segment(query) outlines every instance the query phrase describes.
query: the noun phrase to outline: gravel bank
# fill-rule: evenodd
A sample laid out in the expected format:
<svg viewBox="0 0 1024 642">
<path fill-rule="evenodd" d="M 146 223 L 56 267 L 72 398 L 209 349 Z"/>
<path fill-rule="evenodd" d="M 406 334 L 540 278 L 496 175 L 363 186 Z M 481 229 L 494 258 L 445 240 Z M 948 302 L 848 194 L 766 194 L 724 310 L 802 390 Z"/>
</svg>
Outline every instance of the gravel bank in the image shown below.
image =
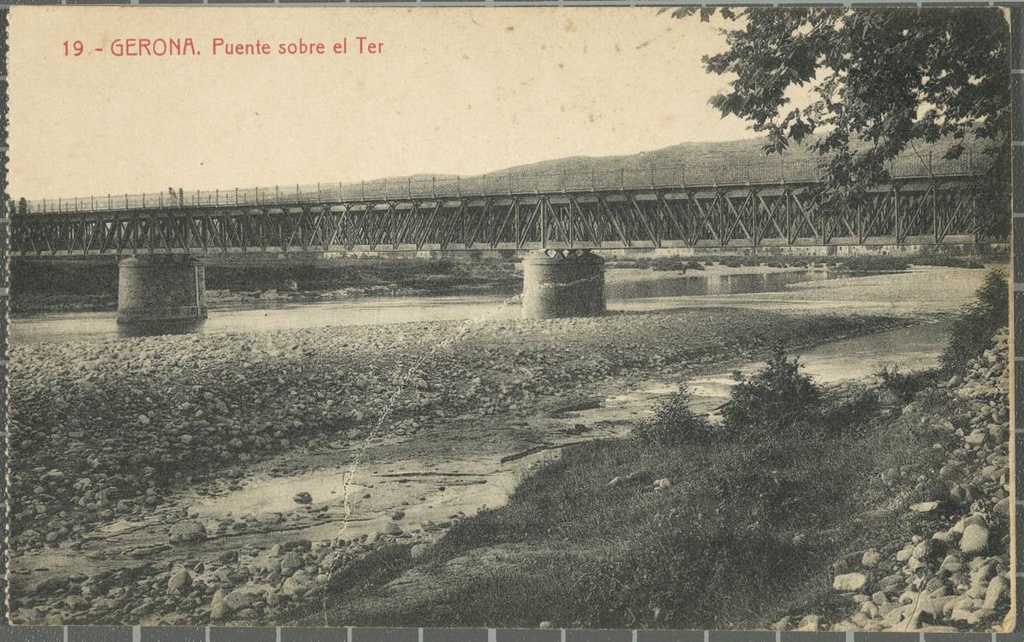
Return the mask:
<svg viewBox="0 0 1024 642">
<path fill-rule="evenodd" d="M 333 328 L 270 333 L 163 337 L 89 343 L 24 345 L 12 351 L 11 504 L 12 557 L 45 547 L 74 557 L 83 540 L 114 523 L 142 521 L 176 494 L 218 479 L 237 477 L 248 466 L 291 451 L 428 433 L 458 439 L 448 428 L 453 419 L 489 415 L 516 417 L 542 410 L 546 404 L 587 397 L 594 387 L 620 377 L 657 374 L 680 379 L 725 361 L 759 358 L 767 347 L 780 340 L 794 347 L 905 324 L 905 319 L 843 315 L 788 315 L 757 311 L 720 309 L 641 314 L 616 314 L 597 319 L 408 324 Z M 366 554 L 382 541 L 418 542 L 397 526 L 374 541 L 339 542 L 298 540 L 271 548 L 250 546 L 201 560 L 189 549 L 193 544 L 258 525 L 233 520 L 216 533 L 206 532 L 184 514 L 168 525 L 166 540 L 149 549 L 113 552 L 108 557 L 138 561 L 97 574 L 58 573 L 37 584 L 19 579 L 12 583 L 14 620 L 27 623 L 178 623 L 220 621 L 265 622 L 295 600 L 314 599 L 337 564 Z M 437 538 L 446 525 L 425 528 L 416 538 Z"/>
</svg>

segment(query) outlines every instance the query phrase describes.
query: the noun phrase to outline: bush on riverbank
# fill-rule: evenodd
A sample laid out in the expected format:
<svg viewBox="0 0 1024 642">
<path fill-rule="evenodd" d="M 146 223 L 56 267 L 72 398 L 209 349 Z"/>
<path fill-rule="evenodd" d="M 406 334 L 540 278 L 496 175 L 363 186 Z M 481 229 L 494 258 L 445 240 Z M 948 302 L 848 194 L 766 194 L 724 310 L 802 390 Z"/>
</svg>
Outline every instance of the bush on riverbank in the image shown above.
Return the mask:
<svg viewBox="0 0 1024 642">
<path fill-rule="evenodd" d="M 821 403 L 821 391 L 809 376 L 801 373 L 798 359 L 789 360 L 783 348 L 777 346 L 763 368 L 746 379 L 740 375 L 738 384 L 732 388 L 729 401 L 721 408 L 725 429 L 732 435 L 746 441 L 761 441 L 782 431 L 788 431 L 796 424 L 813 420 L 820 417 Z"/>
<path fill-rule="evenodd" d="M 690 408 L 690 396 L 687 390 L 681 390 L 678 394 L 674 395 L 657 410 L 652 418 L 638 422 L 632 432 L 633 437 L 644 443 L 671 446 L 676 446 L 693 441 L 705 439 L 714 439 L 716 435 L 706 417 L 697 414 Z"/>
<path fill-rule="evenodd" d="M 949 341 L 941 359 L 942 368 L 948 373 L 963 376 L 971 359 L 981 354 L 987 347 L 993 332 L 1009 323 L 1009 287 L 1007 281 L 1000 273 L 993 271 L 987 275 L 984 282 L 975 295 L 975 301 L 964 308 L 951 328 Z"/>
</svg>

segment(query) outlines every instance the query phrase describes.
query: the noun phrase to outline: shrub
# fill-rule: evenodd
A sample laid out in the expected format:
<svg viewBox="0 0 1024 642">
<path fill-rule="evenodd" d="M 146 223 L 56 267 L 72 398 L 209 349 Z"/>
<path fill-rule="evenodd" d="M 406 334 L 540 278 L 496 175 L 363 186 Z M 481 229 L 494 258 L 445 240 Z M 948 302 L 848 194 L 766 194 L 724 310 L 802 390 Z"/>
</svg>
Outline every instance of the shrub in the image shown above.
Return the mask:
<svg viewBox="0 0 1024 642">
<path fill-rule="evenodd" d="M 891 256 L 869 256 L 856 256 L 844 258 L 841 263 L 844 268 L 852 272 L 859 273 L 884 273 L 904 271 L 908 268 L 908 262 L 904 259 Z"/>
<path fill-rule="evenodd" d="M 880 404 L 877 392 L 870 390 L 858 390 L 852 397 L 845 399 L 838 399 L 827 405 L 822 412 L 821 426 L 830 436 L 837 436 L 849 434 L 859 434 L 869 427 L 868 420 L 876 416 L 880 408 Z"/>
<path fill-rule="evenodd" d="M 952 325 L 948 344 L 940 359 L 943 370 L 948 373 L 962 375 L 966 372 L 969 361 L 984 352 L 996 330 L 1009 324 L 1009 292 L 1007 280 L 999 273 L 994 271 L 987 275 L 983 284 L 976 293 L 974 302 L 965 307 Z"/>
<path fill-rule="evenodd" d="M 658 257 L 649 260 L 648 264 L 649 268 L 655 271 L 675 271 L 704 270 L 704 266 L 699 262 L 695 260 L 685 260 L 681 257 Z"/>
<path fill-rule="evenodd" d="M 777 346 L 763 369 L 738 383 L 733 389 L 730 399 L 721 409 L 727 431 L 746 439 L 761 440 L 767 435 L 787 430 L 800 422 L 804 422 L 820 416 L 821 402 L 821 391 L 810 377 L 801 373 L 799 359 L 789 360 L 783 348 Z"/>
<path fill-rule="evenodd" d="M 683 388 L 662 405 L 651 419 L 639 422 L 634 428 L 632 434 L 639 442 L 667 446 L 678 446 L 697 439 L 705 439 L 712 436 L 712 429 L 707 419 L 693 412 L 690 406 L 690 393 Z"/>
<path fill-rule="evenodd" d="M 920 266 L 949 267 L 975 269 L 981 269 L 985 266 L 977 260 L 959 257 L 937 256 L 923 256 L 912 259 L 912 264 Z"/>
<path fill-rule="evenodd" d="M 894 394 L 901 402 L 908 402 L 921 390 L 928 381 L 927 373 L 915 373 L 907 374 L 900 371 L 897 365 L 883 367 L 877 375 L 882 383 L 882 388 Z"/>
</svg>

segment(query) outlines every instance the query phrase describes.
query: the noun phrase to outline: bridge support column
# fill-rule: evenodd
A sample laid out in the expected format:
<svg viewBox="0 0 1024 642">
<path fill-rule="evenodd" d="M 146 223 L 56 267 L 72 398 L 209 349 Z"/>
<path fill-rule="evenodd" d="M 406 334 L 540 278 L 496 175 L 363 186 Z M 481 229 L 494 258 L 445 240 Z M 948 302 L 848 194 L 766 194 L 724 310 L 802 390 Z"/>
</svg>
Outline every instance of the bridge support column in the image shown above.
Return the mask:
<svg viewBox="0 0 1024 642">
<path fill-rule="evenodd" d="M 604 260 L 588 250 L 544 250 L 526 257 L 523 262 L 523 317 L 535 319 L 566 317 L 601 316 L 605 311 L 604 278 Z"/>
<path fill-rule="evenodd" d="M 208 316 L 205 292 L 205 268 L 201 260 L 187 256 L 146 256 L 121 259 L 119 263 L 119 275 L 117 320 L 122 335 L 133 336 L 185 333 L 195 331 Z"/>
</svg>

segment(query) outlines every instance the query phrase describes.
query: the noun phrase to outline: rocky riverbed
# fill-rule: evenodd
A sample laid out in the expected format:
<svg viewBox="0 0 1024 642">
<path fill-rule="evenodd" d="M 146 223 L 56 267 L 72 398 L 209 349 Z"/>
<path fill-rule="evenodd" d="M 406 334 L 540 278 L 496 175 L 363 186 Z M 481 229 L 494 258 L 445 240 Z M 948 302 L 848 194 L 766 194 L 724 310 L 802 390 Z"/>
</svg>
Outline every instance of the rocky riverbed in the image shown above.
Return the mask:
<svg viewBox="0 0 1024 642">
<path fill-rule="evenodd" d="M 271 622 L 297 603 L 315 599 L 325 587 L 395 544 L 415 553 L 444 534 L 467 501 L 477 506 L 505 495 L 514 484 L 465 499 L 487 487 L 485 471 L 507 455 L 615 431 L 574 421 L 570 415 L 653 377 L 676 381 L 742 360 L 757 359 L 777 340 L 794 347 L 906 324 L 908 318 L 798 314 L 722 309 L 611 315 L 598 319 L 424 323 L 200 336 L 160 337 L 90 343 L 52 343 L 17 346 L 12 355 L 11 497 L 12 619 L 19 623 L 140 623 Z M 283 482 L 309 470 L 312 485 L 321 467 L 356 471 L 363 476 L 307 497 L 310 488 L 288 487 L 287 507 L 204 513 L 204 502 L 280 477 Z M 434 459 L 463 462 L 460 467 L 411 471 L 406 464 Z M 560 414 L 570 418 L 559 422 L 534 420 Z"/>
<path fill-rule="evenodd" d="M 971 363 L 966 377 L 954 377 L 934 391 L 948 412 L 936 414 L 934 406 L 912 403 L 903 408 L 902 425 L 909 429 L 937 429 L 936 450 L 945 451 L 942 465 L 936 470 L 922 470 L 910 466 L 885 470 L 882 480 L 892 489 L 892 504 L 901 507 L 915 534 L 907 541 L 878 542 L 876 546 L 854 554 L 837 563 L 832 589 L 849 601 L 848 616 L 830 624 L 818 614 L 785 618 L 774 625 L 777 630 L 815 631 L 827 627 L 833 630 L 906 631 L 1011 630 L 1013 614 L 1009 611 L 1012 567 L 1010 561 L 1011 479 L 1009 461 L 1009 349 L 1006 329 L 995 337 L 992 347 Z"/>
</svg>

